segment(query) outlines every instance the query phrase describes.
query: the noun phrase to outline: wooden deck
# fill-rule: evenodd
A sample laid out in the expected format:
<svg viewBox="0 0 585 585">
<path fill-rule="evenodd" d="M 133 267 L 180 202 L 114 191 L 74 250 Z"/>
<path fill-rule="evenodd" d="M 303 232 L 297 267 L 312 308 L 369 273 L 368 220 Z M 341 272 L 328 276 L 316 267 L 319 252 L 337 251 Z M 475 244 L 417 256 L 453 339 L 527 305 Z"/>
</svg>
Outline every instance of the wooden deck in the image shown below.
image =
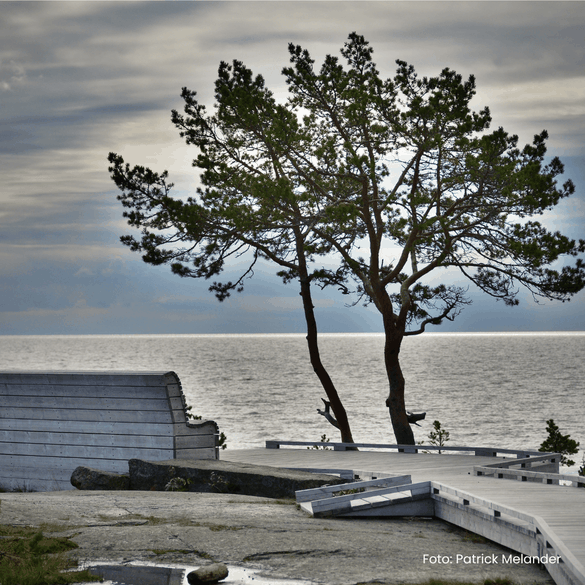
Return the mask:
<svg viewBox="0 0 585 585">
<path fill-rule="evenodd" d="M 566 556 L 568 564 L 576 568 L 577 577 L 559 578 L 547 567 L 557 583 L 585 584 L 585 490 L 573 487 L 494 478 L 474 475 L 473 467 L 494 464 L 494 457 L 464 455 L 395 453 L 367 451 L 329 451 L 297 448 L 224 450 L 219 457 L 224 460 L 287 468 L 331 470 L 352 470 L 363 478 L 377 474 L 406 474 L 411 476 L 413 483 L 432 481 L 439 483 L 530 516 L 542 518 L 554 534 L 558 547 Z M 502 543 L 511 548 L 510 543 L 503 538 Z M 473 523 L 469 529 L 473 530 Z"/>
</svg>

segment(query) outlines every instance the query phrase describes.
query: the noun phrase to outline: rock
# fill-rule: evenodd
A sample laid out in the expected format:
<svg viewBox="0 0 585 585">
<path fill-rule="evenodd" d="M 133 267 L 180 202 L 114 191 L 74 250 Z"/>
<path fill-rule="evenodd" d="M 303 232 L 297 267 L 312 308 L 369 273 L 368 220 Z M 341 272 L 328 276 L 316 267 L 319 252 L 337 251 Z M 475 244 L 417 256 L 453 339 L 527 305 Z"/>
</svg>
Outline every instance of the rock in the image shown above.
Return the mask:
<svg viewBox="0 0 585 585">
<path fill-rule="evenodd" d="M 130 490 L 143 490 L 172 491 L 173 484 L 182 486 L 178 491 L 217 493 L 229 493 L 274 498 L 295 498 L 295 491 L 347 482 L 337 476 L 248 464 L 217 460 L 174 460 L 151 462 L 132 458 L 129 462 Z M 175 479 L 180 478 L 180 482 Z"/>
<path fill-rule="evenodd" d="M 128 474 L 120 474 L 89 468 L 90 467 L 79 466 L 74 471 L 70 480 L 72 485 L 79 490 L 126 490 L 130 489 L 130 479 Z"/>
<path fill-rule="evenodd" d="M 194 585 L 208 583 L 216 583 L 224 579 L 228 576 L 228 569 L 226 565 L 218 563 L 203 567 L 191 572 L 187 576 L 188 584 Z"/>
</svg>

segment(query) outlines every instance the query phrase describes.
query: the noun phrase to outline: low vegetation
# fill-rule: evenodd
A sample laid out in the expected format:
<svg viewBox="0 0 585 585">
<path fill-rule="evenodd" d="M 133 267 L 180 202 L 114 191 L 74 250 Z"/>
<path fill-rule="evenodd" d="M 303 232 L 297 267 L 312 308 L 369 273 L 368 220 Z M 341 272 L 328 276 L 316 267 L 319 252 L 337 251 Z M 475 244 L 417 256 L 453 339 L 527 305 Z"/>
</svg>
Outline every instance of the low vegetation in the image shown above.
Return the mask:
<svg viewBox="0 0 585 585">
<path fill-rule="evenodd" d="M 325 446 L 321 446 L 316 444 L 310 447 L 307 447 L 307 449 L 311 449 L 318 450 L 320 449 L 325 450 L 331 450 L 331 448 Z M 330 438 L 327 437 L 326 434 L 322 434 L 324 435 L 321 435 L 320 442 L 322 443 L 326 443 L 330 442 Z"/>
<path fill-rule="evenodd" d="M 14 487 L 10 488 L 0 484 L 0 493 L 31 493 L 37 491 L 37 490 L 31 488 L 28 484 L 25 483 Z"/>
<path fill-rule="evenodd" d="M 440 421 L 436 420 L 433 423 L 433 430 L 428 434 L 429 440 L 429 444 L 441 447 L 445 446 L 450 439 L 450 432 L 442 428 Z M 441 451 L 438 452 L 441 453 Z"/>
<path fill-rule="evenodd" d="M 52 537 L 44 535 L 38 528 L 24 527 L 0 526 L 0 584 L 5 585 L 62 585 L 84 581 L 99 581 L 100 579 L 87 570 L 79 571 L 71 571 L 78 566 L 76 561 L 66 556 L 67 552 L 79 546 L 66 537 Z"/>
<path fill-rule="evenodd" d="M 561 453 L 561 465 L 573 466 L 576 462 L 566 457 L 566 455 L 573 455 L 578 452 L 579 442 L 571 439 L 569 434 L 563 435 L 552 418 L 547 421 L 547 427 L 548 437 L 542 443 L 538 451 L 544 452 Z"/>
<path fill-rule="evenodd" d="M 450 432 L 444 429 L 441 425 L 440 421 L 436 420 L 433 423 L 433 430 L 429 432 L 427 441 L 419 441 L 418 444 L 421 445 L 427 444 L 428 445 L 442 447 L 450 440 Z M 424 451 L 423 449 L 422 453 L 429 453 L 429 451 Z M 438 452 L 440 454 L 443 452 L 439 449 Z"/>
<path fill-rule="evenodd" d="M 198 415 L 194 415 L 191 411 L 192 411 L 192 406 L 187 406 L 185 410 L 186 417 L 188 421 L 191 420 L 191 421 L 198 420 L 202 420 L 202 416 Z M 226 435 L 222 432 L 219 433 L 218 441 L 217 446 L 223 450 L 227 449 L 227 439 Z"/>
<path fill-rule="evenodd" d="M 340 490 L 342 491 L 334 492 L 331 497 L 336 497 L 345 495 L 349 495 L 366 492 L 365 488 L 353 488 L 355 489 Z"/>
</svg>

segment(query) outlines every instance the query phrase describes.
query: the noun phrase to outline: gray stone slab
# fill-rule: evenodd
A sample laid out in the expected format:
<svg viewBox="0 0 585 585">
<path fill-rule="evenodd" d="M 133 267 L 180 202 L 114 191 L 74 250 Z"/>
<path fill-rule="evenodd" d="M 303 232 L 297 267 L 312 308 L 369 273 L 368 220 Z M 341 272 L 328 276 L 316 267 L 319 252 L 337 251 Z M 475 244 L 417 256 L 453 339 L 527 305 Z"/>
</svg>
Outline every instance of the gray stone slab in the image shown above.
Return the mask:
<svg viewBox="0 0 585 585">
<path fill-rule="evenodd" d="M 318 474 L 259 465 L 217 460 L 186 460 L 148 461 L 133 458 L 129 462 L 130 490 L 164 491 L 169 482 L 176 478 L 183 480 L 175 483 L 185 487 L 184 491 L 208 493 L 229 493 L 274 498 L 294 498 L 296 491 L 343 483 L 347 481 L 333 475 Z"/>
<path fill-rule="evenodd" d="M 409 518 L 315 519 L 298 510 L 293 500 L 280 500 L 229 494 L 153 492 L 136 491 L 110 492 L 68 491 L 58 492 L 0 494 L 0 524 L 43 526 L 46 533 L 69 537 L 81 547 L 67 554 L 88 562 L 104 564 L 153 563 L 161 566 L 184 565 L 195 568 L 217 562 L 249 569 L 259 569 L 270 585 L 279 584 L 281 579 L 304 579 L 315 585 L 354 585 L 361 582 L 394 585 L 427 582 L 430 578 L 482 584 L 485 579 L 506 578 L 519 585 L 555 585 L 545 570 L 535 565 L 501 563 L 502 556 L 511 552 L 484 539 L 476 539 L 454 526 L 438 520 Z M 432 562 L 428 555 L 453 558 L 448 564 Z M 470 563 L 456 560 L 458 554 L 480 560 Z M 483 558 L 489 559 L 496 555 L 499 564 L 481 562 Z"/>
<path fill-rule="evenodd" d="M 89 468 L 90 467 L 79 466 L 74 471 L 71 477 L 71 484 L 76 488 L 80 490 L 114 490 L 116 491 L 129 489 L 130 482 L 128 474 L 120 474 Z"/>
</svg>

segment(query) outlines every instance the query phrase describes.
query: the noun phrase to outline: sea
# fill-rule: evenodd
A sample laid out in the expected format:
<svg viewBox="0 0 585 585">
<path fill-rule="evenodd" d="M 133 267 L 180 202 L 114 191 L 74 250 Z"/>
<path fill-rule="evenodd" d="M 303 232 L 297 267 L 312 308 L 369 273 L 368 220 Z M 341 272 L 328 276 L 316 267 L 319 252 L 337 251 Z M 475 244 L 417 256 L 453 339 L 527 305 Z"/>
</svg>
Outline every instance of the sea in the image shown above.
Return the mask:
<svg viewBox="0 0 585 585">
<path fill-rule="evenodd" d="M 324 435 L 333 441 L 339 440 L 339 432 L 317 413 L 325 396 L 310 363 L 304 334 L 212 334 L 208 335 L 82 335 L 0 336 L 0 371 L 173 371 L 179 376 L 186 399 L 194 414 L 216 421 L 227 438 L 227 449 L 262 447 L 268 439 L 318 441 Z M 400 359 L 406 382 L 406 405 L 411 412 L 426 412 L 426 419 L 414 428 L 416 442 L 427 442 L 435 419 L 450 433 L 449 446 L 479 446 L 518 449 L 537 449 L 547 436 L 546 421 L 552 417 L 562 433 L 582 443 L 573 471 L 581 464 L 585 445 L 585 332 L 547 332 L 537 333 L 432 333 L 404 338 Z M 383 360 L 384 334 L 350 334 L 320 334 L 320 353 L 345 406 L 356 443 L 395 443 L 385 400 L 389 391 Z"/>
</svg>

